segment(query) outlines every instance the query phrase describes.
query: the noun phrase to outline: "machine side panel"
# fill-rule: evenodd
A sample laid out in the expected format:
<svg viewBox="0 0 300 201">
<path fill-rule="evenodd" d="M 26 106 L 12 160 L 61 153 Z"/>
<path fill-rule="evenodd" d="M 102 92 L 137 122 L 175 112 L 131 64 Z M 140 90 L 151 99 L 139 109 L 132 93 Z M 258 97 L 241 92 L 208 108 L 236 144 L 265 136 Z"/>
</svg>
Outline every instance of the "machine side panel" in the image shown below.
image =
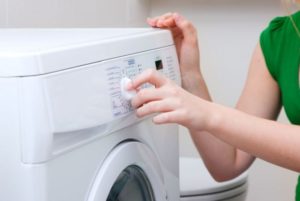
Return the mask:
<svg viewBox="0 0 300 201">
<path fill-rule="evenodd" d="M 22 147 L 23 145 L 21 139 L 22 128 L 20 124 L 20 78 L 9 78 L 11 79 L 1 78 L 0 81 L 0 112 L 1 116 L 0 127 L 0 169 L 0 199 L 4 201 L 38 201 L 43 200 L 45 189 L 45 185 L 40 181 L 45 177 L 44 170 L 37 166 L 30 168 L 22 163 Z"/>
</svg>

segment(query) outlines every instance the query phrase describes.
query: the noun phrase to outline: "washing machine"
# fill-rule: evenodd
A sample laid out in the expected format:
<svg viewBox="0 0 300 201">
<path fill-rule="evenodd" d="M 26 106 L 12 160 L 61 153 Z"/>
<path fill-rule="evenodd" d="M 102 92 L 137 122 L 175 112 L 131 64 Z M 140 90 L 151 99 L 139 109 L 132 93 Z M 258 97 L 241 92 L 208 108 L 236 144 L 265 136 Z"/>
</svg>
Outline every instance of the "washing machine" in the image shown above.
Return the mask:
<svg viewBox="0 0 300 201">
<path fill-rule="evenodd" d="M 137 119 L 121 80 L 129 80 L 148 68 L 156 69 L 180 85 L 180 75 L 176 52 L 170 32 L 165 30 L 143 29 L 1 29 L 0 34 L 0 151 L 0 200 L 7 201 L 172 201 L 179 200 L 179 167 L 178 144 L 178 129 L 176 125 L 153 125 L 151 118 Z M 154 87 L 148 84 L 142 87 Z"/>
<path fill-rule="evenodd" d="M 210 175 L 203 162 L 201 158 L 184 157 L 180 157 L 180 181 L 181 201 L 245 201 L 246 199 L 248 185 L 247 178 L 247 172 L 234 179 L 229 181 L 219 183 L 214 180 Z"/>
</svg>

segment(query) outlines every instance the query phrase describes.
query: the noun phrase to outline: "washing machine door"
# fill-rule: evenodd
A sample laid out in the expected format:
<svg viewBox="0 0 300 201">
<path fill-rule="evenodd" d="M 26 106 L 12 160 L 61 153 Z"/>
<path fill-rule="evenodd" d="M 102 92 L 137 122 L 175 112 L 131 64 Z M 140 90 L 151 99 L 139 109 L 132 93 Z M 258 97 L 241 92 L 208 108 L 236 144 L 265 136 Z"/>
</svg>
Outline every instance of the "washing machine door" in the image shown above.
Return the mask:
<svg viewBox="0 0 300 201">
<path fill-rule="evenodd" d="M 168 199 L 164 184 L 162 169 L 158 158 L 148 146 L 139 142 L 126 142 L 117 146 L 108 156 L 101 167 L 88 197 L 88 201 L 165 201 Z"/>
</svg>

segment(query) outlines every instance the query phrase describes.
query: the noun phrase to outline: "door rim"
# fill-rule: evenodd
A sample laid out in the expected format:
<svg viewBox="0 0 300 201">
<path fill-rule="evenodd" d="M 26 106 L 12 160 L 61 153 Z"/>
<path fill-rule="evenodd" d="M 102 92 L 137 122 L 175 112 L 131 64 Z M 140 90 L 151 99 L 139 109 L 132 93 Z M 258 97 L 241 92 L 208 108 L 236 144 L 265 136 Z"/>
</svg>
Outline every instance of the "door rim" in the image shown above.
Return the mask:
<svg viewBox="0 0 300 201">
<path fill-rule="evenodd" d="M 147 177 L 151 185 L 154 194 L 155 200 L 163 201 L 167 201 L 167 195 L 164 184 L 163 173 L 159 160 L 156 156 L 154 152 L 146 145 L 140 142 L 133 141 L 131 142 L 125 142 L 120 144 L 112 150 L 101 166 L 94 181 L 91 189 L 89 193 L 87 201 L 102 201 L 106 200 L 108 196 L 111 189 L 115 183 L 119 175 L 128 167 L 133 165 L 137 166 L 143 170 Z"/>
</svg>

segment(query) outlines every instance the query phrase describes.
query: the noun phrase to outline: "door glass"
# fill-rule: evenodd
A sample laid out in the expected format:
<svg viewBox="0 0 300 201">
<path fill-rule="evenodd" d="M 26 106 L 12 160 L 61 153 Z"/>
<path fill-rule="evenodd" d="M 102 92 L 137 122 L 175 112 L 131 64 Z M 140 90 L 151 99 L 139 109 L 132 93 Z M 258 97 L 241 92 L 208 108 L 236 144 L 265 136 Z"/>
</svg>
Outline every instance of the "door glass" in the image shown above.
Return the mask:
<svg viewBox="0 0 300 201">
<path fill-rule="evenodd" d="M 152 188 L 150 183 L 146 175 L 142 169 L 137 166 L 129 166 L 120 174 L 110 191 L 107 201 L 155 201 L 155 200 Z"/>
</svg>

